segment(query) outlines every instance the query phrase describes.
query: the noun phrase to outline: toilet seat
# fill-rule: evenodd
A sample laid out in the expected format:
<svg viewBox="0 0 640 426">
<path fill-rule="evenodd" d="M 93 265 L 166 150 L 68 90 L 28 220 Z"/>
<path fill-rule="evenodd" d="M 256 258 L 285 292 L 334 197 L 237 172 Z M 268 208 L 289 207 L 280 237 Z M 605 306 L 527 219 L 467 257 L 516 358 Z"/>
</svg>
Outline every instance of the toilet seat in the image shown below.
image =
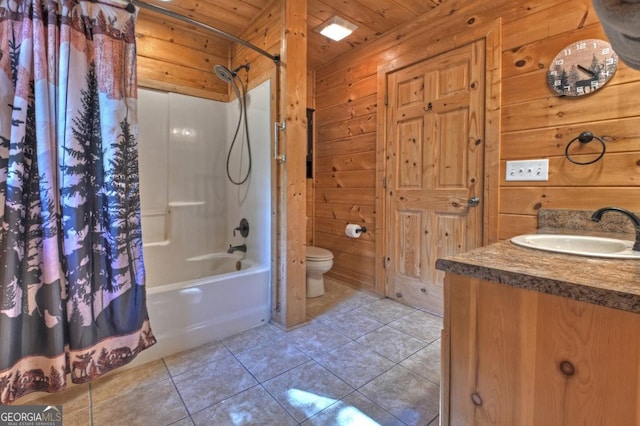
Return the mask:
<svg viewBox="0 0 640 426">
<path fill-rule="evenodd" d="M 318 247 L 310 246 L 306 246 L 306 259 L 309 261 L 322 261 L 329 260 L 333 259 L 333 253 L 328 250 Z"/>
</svg>

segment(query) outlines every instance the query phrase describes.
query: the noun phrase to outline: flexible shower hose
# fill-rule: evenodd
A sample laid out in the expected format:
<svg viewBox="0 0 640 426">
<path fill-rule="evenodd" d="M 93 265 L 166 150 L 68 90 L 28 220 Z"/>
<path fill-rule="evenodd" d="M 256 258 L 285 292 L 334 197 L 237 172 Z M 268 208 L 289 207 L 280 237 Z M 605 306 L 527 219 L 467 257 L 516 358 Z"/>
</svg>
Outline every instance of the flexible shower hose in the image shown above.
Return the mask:
<svg viewBox="0 0 640 426">
<path fill-rule="evenodd" d="M 241 96 L 238 100 L 240 108 L 240 114 L 232 142 L 227 155 L 226 168 L 227 176 L 231 183 L 238 186 L 244 184 L 248 179 L 250 175 L 252 166 L 252 158 L 248 124 L 246 106 L 246 89 L 244 84 L 240 79 L 241 91 Z M 230 157 L 239 135 L 240 128 L 243 121 L 244 121 L 244 128 L 246 136 L 249 163 L 246 175 L 239 181 L 235 181 L 230 174 Z M 238 92 L 238 88 L 235 79 L 235 74 L 231 82 L 235 87 L 237 94 Z"/>
</svg>

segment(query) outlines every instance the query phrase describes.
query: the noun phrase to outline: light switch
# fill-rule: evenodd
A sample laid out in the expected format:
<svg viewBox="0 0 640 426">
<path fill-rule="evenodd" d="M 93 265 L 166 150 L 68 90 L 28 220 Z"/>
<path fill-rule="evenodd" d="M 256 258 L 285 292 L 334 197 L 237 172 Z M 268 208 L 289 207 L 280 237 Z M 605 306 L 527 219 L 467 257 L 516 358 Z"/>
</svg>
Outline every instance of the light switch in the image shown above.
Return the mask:
<svg viewBox="0 0 640 426">
<path fill-rule="evenodd" d="M 548 181 L 548 159 L 539 159 L 537 160 L 528 160 L 506 161 L 506 181 Z"/>
</svg>

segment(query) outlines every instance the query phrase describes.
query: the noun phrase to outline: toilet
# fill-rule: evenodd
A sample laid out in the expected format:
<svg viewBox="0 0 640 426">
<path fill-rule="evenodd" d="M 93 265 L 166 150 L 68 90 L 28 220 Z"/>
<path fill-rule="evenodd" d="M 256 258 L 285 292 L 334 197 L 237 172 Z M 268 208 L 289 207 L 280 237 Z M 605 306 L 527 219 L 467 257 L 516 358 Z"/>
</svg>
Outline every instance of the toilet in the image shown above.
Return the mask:
<svg viewBox="0 0 640 426">
<path fill-rule="evenodd" d="M 306 288 L 307 292 L 306 296 L 310 298 L 322 296 L 325 292 L 324 287 L 323 274 L 329 271 L 333 264 L 333 254 L 328 250 L 322 248 L 311 246 L 306 246 L 306 277 L 307 281 Z"/>
</svg>

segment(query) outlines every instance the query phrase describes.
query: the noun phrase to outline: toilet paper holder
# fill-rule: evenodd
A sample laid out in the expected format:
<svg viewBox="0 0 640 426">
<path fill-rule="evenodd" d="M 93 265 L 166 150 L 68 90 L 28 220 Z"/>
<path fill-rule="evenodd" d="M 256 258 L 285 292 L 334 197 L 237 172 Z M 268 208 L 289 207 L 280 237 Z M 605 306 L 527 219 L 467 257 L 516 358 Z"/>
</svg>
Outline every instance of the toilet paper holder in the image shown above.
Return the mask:
<svg viewBox="0 0 640 426">
<path fill-rule="evenodd" d="M 362 234 L 363 233 L 367 232 L 367 228 L 365 226 L 361 226 L 357 224 L 354 224 L 350 223 L 346 225 L 345 230 L 345 234 L 347 237 L 354 238 L 360 238 Z"/>
</svg>

